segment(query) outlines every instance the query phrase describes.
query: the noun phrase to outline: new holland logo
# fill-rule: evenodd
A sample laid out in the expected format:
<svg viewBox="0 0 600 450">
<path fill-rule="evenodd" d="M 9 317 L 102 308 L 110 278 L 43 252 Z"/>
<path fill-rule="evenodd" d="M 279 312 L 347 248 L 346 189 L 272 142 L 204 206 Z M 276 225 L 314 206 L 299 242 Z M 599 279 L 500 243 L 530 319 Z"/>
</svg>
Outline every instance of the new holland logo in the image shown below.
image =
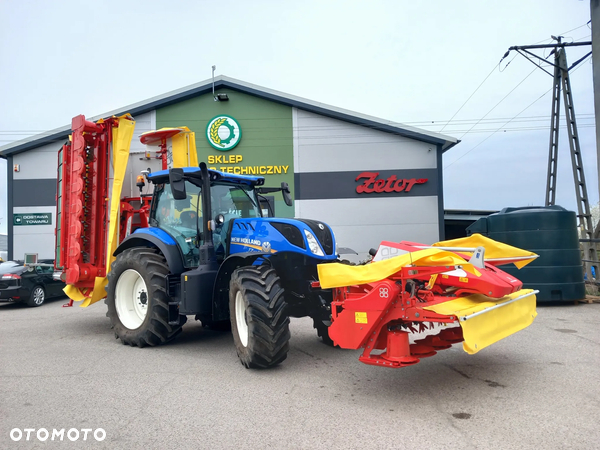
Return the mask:
<svg viewBox="0 0 600 450">
<path fill-rule="evenodd" d="M 234 148 L 238 144 L 241 139 L 241 129 L 238 122 L 230 116 L 224 115 L 219 115 L 210 120 L 207 126 L 206 133 L 207 139 L 211 146 L 220 151 L 228 151 Z"/>
</svg>

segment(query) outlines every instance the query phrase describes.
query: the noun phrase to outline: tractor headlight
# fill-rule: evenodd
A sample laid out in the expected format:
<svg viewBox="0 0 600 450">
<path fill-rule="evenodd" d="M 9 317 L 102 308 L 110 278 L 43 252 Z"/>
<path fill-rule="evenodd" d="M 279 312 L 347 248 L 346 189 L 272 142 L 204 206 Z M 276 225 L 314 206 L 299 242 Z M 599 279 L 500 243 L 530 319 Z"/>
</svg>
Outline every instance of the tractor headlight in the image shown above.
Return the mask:
<svg viewBox="0 0 600 450">
<path fill-rule="evenodd" d="M 310 251 L 314 254 L 320 256 L 324 256 L 324 254 L 318 242 L 314 236 L 311 232 L 305 229 L 304 231 L 309 247 Z"/>
</svg>

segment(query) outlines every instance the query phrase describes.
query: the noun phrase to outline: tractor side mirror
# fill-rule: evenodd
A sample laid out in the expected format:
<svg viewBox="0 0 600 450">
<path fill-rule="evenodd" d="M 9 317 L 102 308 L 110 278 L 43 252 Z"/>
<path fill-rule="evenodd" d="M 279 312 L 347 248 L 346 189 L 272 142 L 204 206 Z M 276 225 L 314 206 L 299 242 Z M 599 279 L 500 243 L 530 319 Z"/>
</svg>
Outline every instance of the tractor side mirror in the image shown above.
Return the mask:
<svg viewBox="0 0 600 450">
<path fill-rule="evenodd" d="M 282 182 L 281 185 L 281 189 L 284 201 L 285 202 L 287 206 L 292 206 L 292 202 L 291 193 L 288 185 L 286 182 Z"/>
<path fill-rule="evenodd" d="M 175 200 L 182 200 L 187 198 L 184 177 L 184 173 L 182 168 L 171 168 L 169 171 L 169 180 L 171 188 L 171 191 Z"/>
</svg>

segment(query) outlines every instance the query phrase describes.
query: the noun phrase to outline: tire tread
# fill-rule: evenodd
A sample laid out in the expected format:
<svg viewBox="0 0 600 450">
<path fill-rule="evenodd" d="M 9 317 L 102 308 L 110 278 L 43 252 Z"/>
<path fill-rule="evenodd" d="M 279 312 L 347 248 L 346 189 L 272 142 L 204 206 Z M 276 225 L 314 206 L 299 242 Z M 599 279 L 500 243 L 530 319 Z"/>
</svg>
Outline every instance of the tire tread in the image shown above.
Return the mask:
<svg viewBox="0 0 600 450">
<path fill-rule="evenodd" d="M 283 288 L 279 277 L 274 269 L 266 265 L 261 266 L 252 266 L 239 268 L 232 274 L 230 294 L 230 312 L 234 334 L 234 340 L 238 354 L 243 365 L 248 368 L 267 368 L 277 365 L 286 359 L 289 348 L 290 333 L 289 328 L 289 317 L 285 314 L 286 306 Z M 235 295 L 241 290 L 247 302 L 247 316 L 249 332 L 248 346 L 244 347 L 239 340 L 235 323 Z"/>
</svg>

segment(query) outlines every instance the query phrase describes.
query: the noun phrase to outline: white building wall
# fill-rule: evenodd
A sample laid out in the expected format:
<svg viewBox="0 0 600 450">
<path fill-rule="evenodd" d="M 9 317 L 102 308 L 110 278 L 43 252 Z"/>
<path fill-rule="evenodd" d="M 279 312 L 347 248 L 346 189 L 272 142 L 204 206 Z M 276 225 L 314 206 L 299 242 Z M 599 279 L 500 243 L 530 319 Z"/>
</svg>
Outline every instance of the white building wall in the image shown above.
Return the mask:
<svg viewBox="0 0 600 450">
<path fill-rule="evenodd" d="M 40 147 L 23 153 L 17 154 L 13 156 L 13 164 L 17 164 L 21 167 L 18 172 L 13 172 L 13 180 L 26 180 L 49 179 L 57 179 L 58 151 L 67 140 L 66 138 L 61 141 L 45 145 Z"/>
<path fill-rule="evenodd" d="M 25 253 L 37 253 L 40 259 L 54 259 L 56 212 L 55 200 L 58 157 L 58 151 L 67 139 L 54 143 L 45 145 L 36 149 L 19 154 L 13 156 L 13 164 L 19 165 L 19 172 L 13 172 L 13 180 L 18 182 L 12 186 L 17 192 L 8 193 L 17 201 L 12 212 L 8 212 L 10 216 L 8 220 L 13 221 L 13 214 L 42 213 L 51 213 L 52 221 L 50 225 L 13 225 L 13 259 L 23 260 Z M 29 200 L 37 206 L 16 206 L 22 204 L 20 200 Z"/>
<path fill-rule="evenodd" d="M 294 136 L 295 172 L 322 172 L 361 171 L 401 169 L 436 168 L 437 155 L 435 146 L 411 139 L 338 120 L 293 108 Z"/>
<path fill-rule="evenodd" d="M 413 170 L 428 169 L 437 171 L 437 150 L 434 145 L 352 124 L 294 108 L 293 113 L 295 170 L 297 179 L 302 180 L 302 174 L 323 174 L 319 184 L 326 197 L 328 189 L 340 193 L 339 186 L 328 185 L 328 178 L 333 176 L 335 172 L 347 172 L 348 196 L 352 196 L 356 188 L 362 182 L 355 182 L 355 177 L 365 171 L 377 172 L 395 170 Z M 360 253 L 358 259 L 366 258 L 369 249 L 377 247 L 382 240 L 397 241 L 405 240 L 417 242 L 431 243 L 439 240 L 439 214 L 438 195 L 427 195 L 402 196 L 402 194 L 384 197 L 377 194 L 365 194 L 348 198 L 296 199 L 295 204 L 296 217 L 321 220 L 329 224 L 333 229 L 339 247 L 349 247 Z"/>
<path fill-rule="evenodd" d="M 54 259 L 55 234 L 56 218 L 56 208 L 53 206 L 32 206 L 28 207 L 14 207 L 14 214 L 50 213 L 52 218 L 52 224 L 48 225 L 25 225 L 13 226 L 13 236 L 14 240 L 13 259 L 24 260 L 24 253 L 37 253 L 40 259 Z"/>
</svg>

